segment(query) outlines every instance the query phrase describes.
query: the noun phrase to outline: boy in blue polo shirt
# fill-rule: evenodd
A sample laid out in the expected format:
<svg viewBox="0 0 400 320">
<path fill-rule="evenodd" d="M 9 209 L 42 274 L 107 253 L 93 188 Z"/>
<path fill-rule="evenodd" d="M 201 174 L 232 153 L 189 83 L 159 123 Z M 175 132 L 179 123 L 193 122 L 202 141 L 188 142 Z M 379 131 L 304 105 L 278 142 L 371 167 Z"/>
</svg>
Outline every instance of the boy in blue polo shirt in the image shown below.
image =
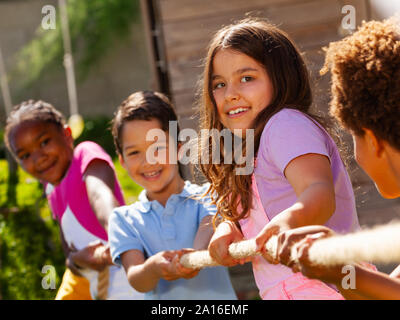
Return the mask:
<svg viewBox="0 0 400 320">
<path fill-rule="evenodd" d="M 170 121 L 177 121 L 176 115 L 167 97 L 159 93 L 146 91 L 132 94 L 121 104 L 113 120 L 112 133 L 121 164 L 126 169 L 133 180 L 144 188 L 139 197 L 139 201 L 131 205 L 116 208 L 110 216 L 109 225 L 109 239 L 111 254 L 114 263 L 123 265 L 130 283 L 137 291 L 146 292 L 146 299 L 237 299 L 229 278 L 227 269 L 223 267 L 216 267 L 199 270 L 185 268 L 179 262 L 180 256 L 192 250 L 206 249 L 213 232 L 212 219 L 216 209 L 208 203 L 209 199 L 198 199 L 206 190 L 207 186 L 200 187 L 182 179 L 177 162 L 168 160 L 170 153 L 177 154 L 176 147 L 168 133 Z M 158 136 L 156 142 L 148 138 L 152 133 Z"/>
</svg>

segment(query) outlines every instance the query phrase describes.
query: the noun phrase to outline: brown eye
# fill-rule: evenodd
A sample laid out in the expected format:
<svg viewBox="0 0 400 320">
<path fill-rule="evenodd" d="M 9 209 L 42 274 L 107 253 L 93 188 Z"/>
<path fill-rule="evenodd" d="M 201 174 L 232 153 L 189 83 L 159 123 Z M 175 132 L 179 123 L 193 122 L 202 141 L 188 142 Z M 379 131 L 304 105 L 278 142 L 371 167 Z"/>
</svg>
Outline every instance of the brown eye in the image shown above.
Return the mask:
<svg viewBox="0 0 400 320">
<path fill-rule="evenodd" d="M 138 154 L 140 152 L 136 151 L 132 151 L 128 153 L 128 156 L 133 156 Z"/>
<path fill-rule="evenodd" d="M 253 77 L 249 76 L 246 76 L 242 77 L 240 81 L 243 83 L 245 83 L 253 80 Z"/>
<path fill-rule="evenodd" d="M 219 89 L 225 87 L 225 84 L 221 82 L 220 83 L 216 83 L 213 87 L 213 90 Z"/>
<path fill-rule="evenodd" d="M 43 140 L 40 145 L 42 147 L 46 146 L 49 142 L 50 140 L 50 138 Z"/>
</svg>

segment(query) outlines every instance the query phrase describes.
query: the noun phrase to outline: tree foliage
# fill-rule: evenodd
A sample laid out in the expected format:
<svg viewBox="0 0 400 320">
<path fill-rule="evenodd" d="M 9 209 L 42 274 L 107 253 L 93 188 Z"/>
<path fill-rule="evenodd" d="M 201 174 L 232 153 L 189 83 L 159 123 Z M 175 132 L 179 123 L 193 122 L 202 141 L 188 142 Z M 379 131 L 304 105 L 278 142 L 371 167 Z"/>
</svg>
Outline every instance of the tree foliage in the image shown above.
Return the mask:
<svg viewBox="0 0 400 320">
<path fill-rule="evenodd" d="M 132 23 L 138 20 L 139 16 L 139 0 L 67 0 L 67 7 L 71 42 L 77 71 L 78 79 L 83 80 L 93 66 L 96 65 L 109 49 L 111 49 L 117 40 L 125 39 L 130 35 Z M 14 75 L 23 75 L 23 87 L 27 87 L 39 79 L 42 74 L 62 64 L 64 52 L 62 37 L 62 32 L 59 15 L 57 10 L 56 21 L 56 29 L 44 30 L 40 25 L 36 32 L 36 37 L 22 49 L 18 56 L 18 62 Z"/>
</svg>

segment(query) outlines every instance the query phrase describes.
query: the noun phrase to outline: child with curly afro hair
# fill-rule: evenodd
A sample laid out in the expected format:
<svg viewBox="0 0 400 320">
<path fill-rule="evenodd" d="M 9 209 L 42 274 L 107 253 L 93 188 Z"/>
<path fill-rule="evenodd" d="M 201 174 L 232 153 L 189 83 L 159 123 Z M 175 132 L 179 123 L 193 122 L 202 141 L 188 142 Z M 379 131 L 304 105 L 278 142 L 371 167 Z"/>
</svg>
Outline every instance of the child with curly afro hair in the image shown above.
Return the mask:
<svg viewBox="0 0 400 320">
<path fill-rule="evenodd" d="M 395 198 L 400 197 L 400 22 L 398 16 L 381 22 L 375 21 L 366 22 L 353 34 L 339 41 L 330 43 L 326 50 L 326 58 L 321 74 L 331 71 L 332 77 L 331 87 L 332 95 L 329 112 L 353 135 L 355 159 L 374 182 L 381 195 L 385 198 Z M 329 267 L 312 265 L 308 259 L 308 250 L 317 237 L 309 234 L 320 232 L 320 236 L 330 236 L 334 233 L 328 228 L 321 226 L 294 229 L 277 236 L 287 239 L 286 243 L 291 243 L 290 238 L 294 239 L 299 261 L 285 261 L 296 271 L 300 271 L 308 277 L 335 284 L 344 296 L 349 299 L 400 299 L 400 266 L 395 269 L 390 276 L 359 264 L 355 265 L 356 284 L 354 289 L 350 288 L 346 289 L 341 286 L 343 277 L 342 266 Z M 286 248 L 281 248 L 280 252 L 290 249 L 288 244 Z"/>
<path fill-rule="evenodd" d="M 330 108 L 330 112 L 353 136 L 356 160 L 367 173 L 375 183 L 382 196 L 386 198 L 396 198 L 400 196 L 400 169 L 394 168 L 399 165 L 400 141 L 400 20 L 396 17 L 381 22 L 371 21 L 362 25 L 357 32 L 341 41 L 331 43 L 326 50 L 326 58 L 324 68 L 320 71 L 325 74 L 330 68 L 332 75 L 332 98 Z M 371 154 L 364 154 L 368 151 L 378 151 L 376 160 Z M 371 150 L 365 148 L 370 145 L 375 148 Z M 382 153 L 383 149 L 390 154 Z"/>
</svg>

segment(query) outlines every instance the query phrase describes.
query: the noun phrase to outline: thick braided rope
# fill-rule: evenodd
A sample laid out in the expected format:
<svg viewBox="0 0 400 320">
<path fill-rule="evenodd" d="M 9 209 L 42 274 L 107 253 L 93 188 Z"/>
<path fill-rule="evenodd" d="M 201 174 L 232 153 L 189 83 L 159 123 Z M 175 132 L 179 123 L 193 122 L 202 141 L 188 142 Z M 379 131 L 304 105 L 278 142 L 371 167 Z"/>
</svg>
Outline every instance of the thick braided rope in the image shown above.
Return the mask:
<svg viewBox="0 0 400 320">
<path fill-rule="evenodd" d="M 220 265 L 216 261 L 212 259 L 207 250 L 201 250 L 186 254 L 181 257 L 180 262 L 183 266 L 189 268 L 198 269 L 206 267 L 216 266 Z M 258 254 L 256 250 L 256 243 L 254 239 L 242 241 L 241 242 L 233 243 L 229 246 L 229 252 L 232 257 L 238 259 L 254 256 Z M 273 237 L 267 242 L 266 247 L 269 253 L 273 254 L 276 250 L 277 246 L 277 237 Z"/>
<path fill-rule="evenodd" d="M 386 264 L 389 263 L 400 263 L 400 223 L 399 222 L 384 226 L 379 226 L 372 229 L 360 231 L 360 232 L 323 239 L 317 241 L 309 248 L 309 259 L 315 264 L 330 266 L 330 265 L 351 263 L 363 261 Z"/>
<path fill-rule="evenodd" d="M 103 271 L 100 271 L 98 275 L 97 294 L 97 298 L 100 300 L 106 300 L 108 295 L 109 279 L 109 267 L 105 267 Z"/>
<path fill-rule="evenodd" d="M 326 266 L 338 264 L 344 264 L 365 261 L 376 263 L 400 263 L 400 223 L 398 222 L 389 225 L 376 227 L 372 229 L 360 231 L 359 232 L 345 235 L 336 235 L 332 237 L 324 239 L 316 240 L 310 248 L 309 253 L 309 258 L 312 263 Z M 210 256 L 207 250 L 203 250 L 186 254 L 181 257 L 180 261 L 182 265 L 188 268 L 199 269 L 206 267 L 218 265 Z M 232 257 L 238 259 L 257 255 L 255 240 L 251 239 L 229 245 L 229 252 Z M 277 237 L 273 236 L 266 244 L 266 249 L 272 256 L 276 256 L 277 246 Z M 291 258 L 295 259 L 295 253 L 293 250 Z"/>
<path fill-rule="evenodd" d="M 108 296 L 109 280 L 109 268 L 108 266 L 98 273 L 97 290 L 97 299 L 102 300 L 106 300 Z M 96 248 L 94 253 L 94 257 L 99 260 L 103 259 L 106 254 L 108 247 L 104 246 L 101 246 Z"/>
</svg>

